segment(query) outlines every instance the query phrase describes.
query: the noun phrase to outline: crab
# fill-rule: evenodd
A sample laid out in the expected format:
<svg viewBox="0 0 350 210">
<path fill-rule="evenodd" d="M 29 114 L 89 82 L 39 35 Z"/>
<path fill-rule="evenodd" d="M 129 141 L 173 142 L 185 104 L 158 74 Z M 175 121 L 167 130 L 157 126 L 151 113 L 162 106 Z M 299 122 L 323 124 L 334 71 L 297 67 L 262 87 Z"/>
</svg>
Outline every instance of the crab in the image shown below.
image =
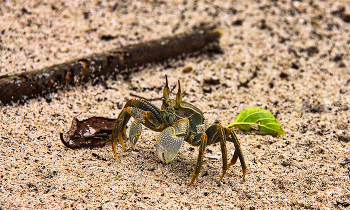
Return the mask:
<svg viewBox="0 0 350 210">
<path fill-rule="evenodd" d="M 184 141 L 188 142 L 190 145 L 199 147 L 199 152 L 193 175 L 189 185 L 192 185 L 198 176 L 202 166 L 204 153 L 207 146 L 216 143 L 220 143 L 222 155 L 222 173 L 218 183 L 220 183 L 229 167 L 235 164 L 239 157 L 243 174 L 243 182 L 245 179 L 246 171 L 246 167 L 239 141 L 234 131 L 230 128 L 224 127 L 219 124 L 214 124 L 208 127 L 205 132 L 197 132 L 197 126 L 204 124 L 203 112 L 195 106 L 189 103 L 182 101 L 182 94 L 179 80 L 178 82 L 178 92 L 175 100 L 170 99 L 170 91 L 168 84 L 167 76 L 165 74 L 166 82 L 163 91 L 162 105 L 160 109 L 146 100 L 136 98 L 128 100 L 118 117 L 115 125 L 112 131 L 111 140 L 112 149 L 118 161 L 120 161 L 116 151 L 117 138 L 125 152 L 125 143 L 128 139 L 126 133 L 126 125 L 132 116 L 135 120 L 130 124 L 129 135 L 130 145 L 133 150 L 141 134 L 142 124 L 151 130 L 158 132 L 162 132 L 158 135 L 156 142 L 156 152 L 159 158 L 163 162 L 168 163 L 173 160 L 179 151 Z M 227 159 L 227 153 L 226 142 L 232 142 L 235 147 L 235 151 L 229 165 Z"/>
</svg>

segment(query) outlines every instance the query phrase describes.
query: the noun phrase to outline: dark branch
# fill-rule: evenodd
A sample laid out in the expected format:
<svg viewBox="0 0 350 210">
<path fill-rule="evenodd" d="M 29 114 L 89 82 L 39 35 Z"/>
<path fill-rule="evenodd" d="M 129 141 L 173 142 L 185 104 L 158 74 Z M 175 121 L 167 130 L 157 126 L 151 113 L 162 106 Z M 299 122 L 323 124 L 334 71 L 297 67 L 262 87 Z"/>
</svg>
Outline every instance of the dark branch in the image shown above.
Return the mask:
<svg viewBox="0 0 350 210">
<path fill-rule="evenodd" d="M 11 102 L 23 102 L 29 99 L 55 91 L 62 89 L 67 86 L 71 86 L 83 84 L 89 81 L 97 82 L 118 74 L 124 74 L 129 75 L 136 67 L 144 65 L 148 63 L 156 63 L 163 62 L 171 58 L 177 58 L 203 50 L 209 46 L 217 46 L 218 41 L 221 36 L 221 30 L 203 29 L 190 32 L 141 43 L 124 47 L 125 48 L 112 50 L 101 54 L 96 54 L 83 58 L 45 68 L 41 70 L 27 72 L 10 76 L 6 75 L 0 76 L 0 104 L 7 104 Z"/>
</svg>

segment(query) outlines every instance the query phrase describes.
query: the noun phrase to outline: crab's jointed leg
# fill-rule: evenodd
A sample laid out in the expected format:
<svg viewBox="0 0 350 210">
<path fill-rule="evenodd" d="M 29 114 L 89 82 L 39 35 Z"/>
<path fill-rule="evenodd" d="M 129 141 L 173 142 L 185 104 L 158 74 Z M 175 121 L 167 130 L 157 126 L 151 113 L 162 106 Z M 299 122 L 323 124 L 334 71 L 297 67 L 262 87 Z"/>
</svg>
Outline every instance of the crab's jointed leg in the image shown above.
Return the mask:
<svg viewBox="0 0 350 210">
<path fill-rule="evenodd" d="M 221 149 L 223 162 L 222 169 L 223 167 L 223 171 L 219 181 L 217 182 L 220 182 L 224 176 L 228 168 L 227 163 L 227 158 L 226 139 L 226 135 L 223 127 L 219 124 L 215 124 L 211 126 L 203 133 L 197 134 L 193 139 L 189 141 L 191 144 L 195 146 L 200 145 L 199 152 L 194 174 L 189 185 L 190 185 L 194 182 L 198 175 L 202 166 L 203 156 L 205 149 L 204 145 L 210 145 L 215 143 L 220 142 Z"/>
<path fill-rule="evenodd" d="M 126 104 L 123 109 L 120 113 L 116 121 L 116 123 L 112 131 L 111 140 L 112 148 L 116 158 L 120 161 L 117 155 L 116 150 L 116 140 L 118 139 L 121 144 L 123 149 L 125 150 L 125 146 L 124 142 L 127 141 L 126 130 L 126 126 L 131 116 L 137 121 L 134 123 L 141 123 L 150 129 L 159 132 L 163 130 L 167 126 L 162 122 L 159 108 L 152 104 L 142 99 L 130 99 Z M 141 128 L 137 128 L 136 131 L 139 133 Z M 132 135 L 133 138 L 138 135 L 136 133 Z M 136 143 L 137 139 L 136 141 L 131 143 Z"/>
<path fill-rule="evenodd" d="M 190 137 L 189 142 L 191 144 L 194 146 L 200 146 L 196 164 L 194 173 L 190 182 L 189 185 L 192 185 L 198 176 L 202 166 L 205 149 L 207 145 L 207 138 L 208 138 L 206 133 L 200 133 L 196 135 Z"/>
<path fill-rule="evenodd" d="M 227 137 L 227 141 L 234 143 L 235 149 L 234 155 L 233 156 L 228 166 L 228 168 L 235 164 L 238 158 L 239 157 L 242 169 L 243 174 L 243 178 L 242 182 L 246 181 L 245 180 L 245 177 L 247 168 L 245 162 L 242 151 L 240 147 L 240 144 L 236 135 L 234 131 L 230 128 L 225 128 L 226 133 L 228 134 Z"/>
<path fill-rule="evenodd" d="M 218 182 L 219 184 L 223 178 L 228 168 L 235 164 L 238 158 L 239 158 L 241 163 L 243 175 L 243 181 L 244 183 L 246 172 L 246 167 L 243 155 L 237 138 L 233 130 L 229 128 L 225 128 L 222 126 L 218 124 L 209 127 L 206 131 L 206 132 L 208 136 L 208 145 L 213 144 L 220 142 L 221 149 L 223 162 L 222 170 L 223 168 L 222 174 Z M 234 143 L 235 148 L 235 152 L 229 164 L 227 164 L 227 154 L 226 141 L 230 141 L 230 142 Z"/>
<path fill-rule="evenodd" d="M 219 124 L 214 124 L 207 129 L 204 133 L 200 133 L 189 138 L 188 142 L 194 146 L 200 146 L 196 165 L 194 174 L 189 184 L 190 186 L 198 176 L 202 165 L 204 152 L 206 146 L 211 144 L 220 143 L 221 150 L 223 163 L 222 166 L 222 173 L 218 182 L 220 183 L 229 167 L 235 164 L 239 157 L 242 167 L 243 175 L 243 180 L 244 182 L 246 171 L 246 166 L 238 140 L 235 134 L 232 129 L 225 128 Z M 227 152 L 226 141 L 234 142 L 235 148 L 235 152 L 229 164 L 227 162 Z"/>
</svg>

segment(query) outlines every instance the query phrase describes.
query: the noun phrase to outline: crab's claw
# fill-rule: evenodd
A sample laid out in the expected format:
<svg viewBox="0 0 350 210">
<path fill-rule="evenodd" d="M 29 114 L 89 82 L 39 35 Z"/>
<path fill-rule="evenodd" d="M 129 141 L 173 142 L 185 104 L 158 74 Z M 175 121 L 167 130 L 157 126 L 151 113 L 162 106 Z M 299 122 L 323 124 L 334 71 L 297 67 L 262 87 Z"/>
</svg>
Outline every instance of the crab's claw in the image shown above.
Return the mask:
<svg viewBox="0 0 350 210">
<path fill-rule="evenodd" d="M 186 118 L 177 121 L 174 125 L 167 128 L 162 131 L 158 137 L 156 143 L 156 150 L 157 154 L 161 161 L 168 163 L 174 159 L 181 147 L 184 141 L 188 136 L 189 132 L 189 120 Z"/>
<path fill-rule="evenodd" d="M 157 154 L 161 161 L 168 163 L 174 159 L 181 147 L 183 143 L 184 139 L 184 137 L 176 137 L 175 132 L 173 127 L 168 127 L 167 129 L 163 130 L 163 131 L 158 137 L 156 145 L 156 150 Z"/>
<path fill-rule="evenodd" d="M 137 122 L 133 121 L 130 127 L 129 134 L 130 141 L 130 145 L 134 151 L 135 147 L 135 146 L 141 134 L 142 128 L 142 126 L 140 122 Z"/>
</svg>

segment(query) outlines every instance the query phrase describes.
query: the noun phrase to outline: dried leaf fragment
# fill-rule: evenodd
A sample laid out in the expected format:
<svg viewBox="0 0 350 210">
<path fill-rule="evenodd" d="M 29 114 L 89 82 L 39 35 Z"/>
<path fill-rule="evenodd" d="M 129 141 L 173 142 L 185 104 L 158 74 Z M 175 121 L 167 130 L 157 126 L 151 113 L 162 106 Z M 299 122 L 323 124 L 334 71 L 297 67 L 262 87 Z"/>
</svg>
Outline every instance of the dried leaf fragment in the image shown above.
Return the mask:
<svg viewBox="0 0 350 210">
<path fill-rule="evenodd" d="M 101 147 L 105 145 L 110 139 L 111 133 L 116 119 L 113 119 L 101 117 L 92 117 L 87 119 L 80 121 L 76 118 L 73 118 L 72 124 L 70 129 L 64 137 L 63 133 L 60 133 L 60 139 L 64 145 L 69 148 L 74 149 L 86 147 Z M 69 140 L 67 142 L 65 138 Z"/>
</svg>

